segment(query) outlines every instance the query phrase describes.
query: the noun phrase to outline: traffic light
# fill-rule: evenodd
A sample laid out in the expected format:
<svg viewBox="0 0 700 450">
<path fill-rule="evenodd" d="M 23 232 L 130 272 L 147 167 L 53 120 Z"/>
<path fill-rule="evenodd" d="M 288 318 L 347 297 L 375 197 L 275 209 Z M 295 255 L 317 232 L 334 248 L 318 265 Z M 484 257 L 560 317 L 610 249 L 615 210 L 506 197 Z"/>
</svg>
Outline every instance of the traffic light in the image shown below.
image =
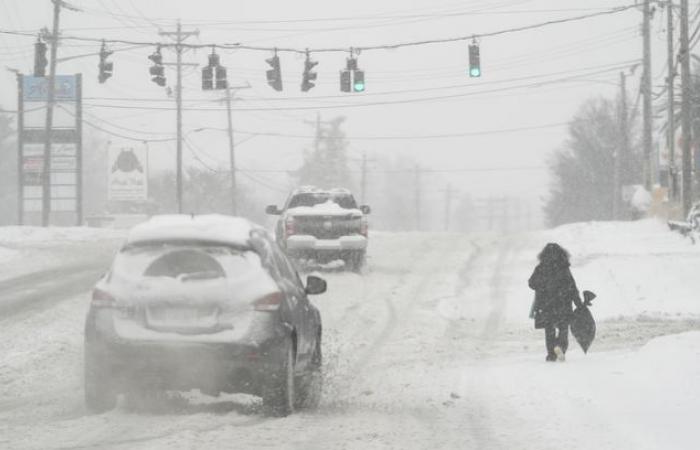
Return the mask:
<svg viewBox="0 0 700 450">
<path fill-rule="evenodd" d="M 112 51 L 108 51 L 106 48 L 104 41 L 103 41 L 99 56 L 100 56 L 98 81 L 101 83 L 103 83 L 112 76 L 113 68 L 113 62 L 106 62 L 107 57 L 113 53 Z"/>
<path fill-rule="evenodd" d="M 208 65 L 202 69 L 202 90 L 225 89 L 228 87 L 227 78 L 227 72 L 226 68 L 220 65 L 220 56 L 213 52 L 208 57 Z"/>
<path fill-rule="evenodd" d="M 46 56 L 47 50 L 47 46 L 45 43 L 38 39 L 34 45 L 35 49 L 34 60 L 34 77 L 46 77 L 46 66 L 48 65 L 48 61 Z"/>
<path fill-rule="evenodd" d="M 216 80 L 215 89 L 227 89 L 228 85 L 227 80 L 227 68 L 220 66 L 215 67 Z"/>
<path fill-rule="evenodd" d="M 281 70 L 279 57 L 275 54 L 272 58 L 266 59 L 266 61 L 272 68 L 266 71 L 267 81 L 270 86 L 277 91 L 282 91 L 283 87 L 281 74 Z"/>
<path fill-rule="evenodd" d="M 342 70 L 340 73 L 340 88 L 342 92 L 351 92 L 352 76 L 352 72 L 349 70 Z"/>
<path fill-rule="evenodd" d="M 308 52 L 305 62 L 305 67 L 301 87 L 302 92 L 306 92 L 315 86 L 315 83 L 313 83 L 317 78 L 317 73 L 311 71 L 319 62 L 310 60 Z"/>
<path fill-rule="evenodd" d="M 202 70 L 202 90 L 214 90 L 214 84 L 213 77 L 214 79 L 213 67 L 209 66 L 205 66 Z"/>
<path fill-rule="evenodd" d="M 355 70 L 354 72 L 353 89 L 354 92 L 362 92 L 365 90 L 364 71 L 360 70 Z"/>
<path fill-rule="evenodd" d="M 478 44 L 475 42 L 469 45 L 469 77 L 481 77 L 480 54 L 480 49 Z"/>
<path fill-rule="evenodd" d="M 357 58 L 352 56 L 346 59 L 346 68 L 340 72 L 340 88 L 342 92 L 364 92 L 365 88 L 365 84 L 364 71 L 359 69 L 358 68 Z"/>
<path fill-rule="evenodd" d="M 160 86 L 165 86 L 166 80 L 164 73 L 163 60 L 160 48 L 159 46 L 156 51 L 148 57 L 154 64 L 149 70 L 153 82 Z"/>
</svg>

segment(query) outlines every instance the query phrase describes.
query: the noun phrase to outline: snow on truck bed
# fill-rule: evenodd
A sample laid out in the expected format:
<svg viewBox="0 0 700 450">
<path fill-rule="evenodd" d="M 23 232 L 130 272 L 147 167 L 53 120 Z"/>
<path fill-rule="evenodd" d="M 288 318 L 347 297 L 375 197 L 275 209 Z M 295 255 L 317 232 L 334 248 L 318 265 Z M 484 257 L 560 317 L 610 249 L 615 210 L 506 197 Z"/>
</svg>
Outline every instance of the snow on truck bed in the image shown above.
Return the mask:
<svg viewBox="0 0 700 450">
<path fill-rule="evenodd" d="M 326 202 L 317 204 L 311 207 L 302 206 L 304 207 L 289 208 L 287 212 L 291 215 L 296 216 L 315 216 L 319 215 L 336 216 L 344 216 L 349 215 L 358 216 L 362 216 L 362 212 L 358 209 L 349 209 L 343 208 L 332 200 Z"/>
</svg>

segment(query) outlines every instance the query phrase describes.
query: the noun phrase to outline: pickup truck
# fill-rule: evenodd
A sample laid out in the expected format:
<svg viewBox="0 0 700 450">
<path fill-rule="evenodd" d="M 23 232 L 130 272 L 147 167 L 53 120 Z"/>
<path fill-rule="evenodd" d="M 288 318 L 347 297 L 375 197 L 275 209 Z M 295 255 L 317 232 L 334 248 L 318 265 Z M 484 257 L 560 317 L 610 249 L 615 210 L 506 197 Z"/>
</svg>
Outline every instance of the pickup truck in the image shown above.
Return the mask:
<svg viewBox="0 0 700 450">
<path fill-rule="evenodd" d="M 368 221 L 367 216 L 370 212 L 370 207 L 365 205 L 358 206 L 351 192 L 345 189 L 335 189 L 325 190 L 312 187 L 304 187 L 295 190 L 290 194 L 283 208 L 279 209 L 276 205 L 271 205 L 266 208 L 267 214 L 280 216 L 275 225 L 276 241 L 290 258 L 313 260 L 319 263 L 325 263 L 339 259 L 344 261 L 347 269 L 359 272 L 365 264 L 368 244 Z"/>
</svg>

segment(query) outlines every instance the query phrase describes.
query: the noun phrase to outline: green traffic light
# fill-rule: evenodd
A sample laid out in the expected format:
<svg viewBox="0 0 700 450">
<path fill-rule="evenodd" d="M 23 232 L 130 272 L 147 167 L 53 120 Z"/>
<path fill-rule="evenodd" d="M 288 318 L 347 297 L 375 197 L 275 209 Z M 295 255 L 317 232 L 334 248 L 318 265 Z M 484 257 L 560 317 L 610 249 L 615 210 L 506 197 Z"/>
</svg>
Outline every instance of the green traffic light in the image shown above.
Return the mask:
<svg viewBox="0 0 700 450">
<path fill-rule="evenodd" d="M 365 85 L 364 83 L 356 82 L 353 87 L 355 92 L 363 92 L 365 89 Z"/>
<path fill-rule="evenodd" d="M 481 75 L 481 71 L 479 67 L 472 67 L 469 73 L 470 77 L 480 77 Z"/>
</svg>

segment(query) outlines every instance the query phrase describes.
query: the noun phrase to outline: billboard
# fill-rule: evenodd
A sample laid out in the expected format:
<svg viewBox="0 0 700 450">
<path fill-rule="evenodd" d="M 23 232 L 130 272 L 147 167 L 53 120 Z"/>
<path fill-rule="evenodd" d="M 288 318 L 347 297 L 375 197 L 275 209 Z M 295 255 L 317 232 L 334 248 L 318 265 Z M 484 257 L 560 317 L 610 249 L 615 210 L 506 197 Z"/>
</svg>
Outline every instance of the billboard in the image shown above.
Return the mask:
<svg viewBox="0 0 700 450">
<path fill-rule="evenodd" d="M 108 197 L 110 201 L 143 202 L 147 200 L 148 196 L 148 167 L 147 148 L 143 147 L 121 147 L 117 146 L 109 148 L 108 157 Z"/>
</svg>

